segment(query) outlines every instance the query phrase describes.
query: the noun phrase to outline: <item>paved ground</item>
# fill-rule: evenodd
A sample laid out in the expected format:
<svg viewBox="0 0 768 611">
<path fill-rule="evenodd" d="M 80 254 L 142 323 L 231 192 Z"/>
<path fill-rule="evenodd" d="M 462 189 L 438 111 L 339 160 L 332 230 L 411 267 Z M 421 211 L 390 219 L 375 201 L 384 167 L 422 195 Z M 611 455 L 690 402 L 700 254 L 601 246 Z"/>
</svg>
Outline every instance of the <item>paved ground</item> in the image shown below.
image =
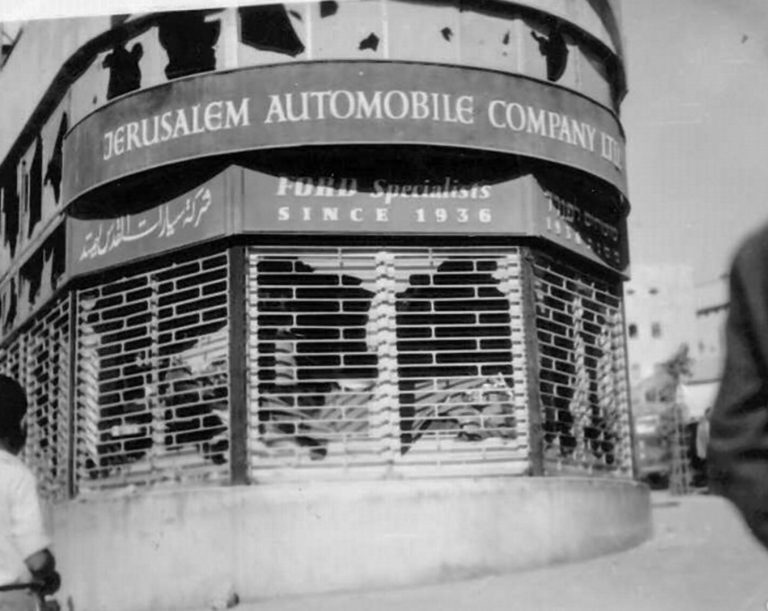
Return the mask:
<svg viewBox="0 0 768 611">
<path fill-rule="evenodd" d="M 556 611 L 621 611 L 625 610 L 656 611 L 768 611 L 768 555 L 753 541 L 730 505 L 718 498 L 705 495 L 673 497 L 665 493 L 653 493 L 655 535 L 652 540 L 628 551 L 583 562 L 441 585 L 371 593 L 326 595 L 237 606 L 237 611 Z"/>
</svg>

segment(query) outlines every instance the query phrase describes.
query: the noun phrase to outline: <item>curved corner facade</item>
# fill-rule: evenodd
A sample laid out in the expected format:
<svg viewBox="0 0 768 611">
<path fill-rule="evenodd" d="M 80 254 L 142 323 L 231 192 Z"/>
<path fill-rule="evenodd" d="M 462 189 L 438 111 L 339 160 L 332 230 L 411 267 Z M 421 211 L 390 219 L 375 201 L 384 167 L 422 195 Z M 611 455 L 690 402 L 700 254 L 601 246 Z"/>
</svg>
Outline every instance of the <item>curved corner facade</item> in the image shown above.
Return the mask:
<svg viewBox="0 0 768 611">
<path fill-rule="evenodd" d="M 0 125 L 0 369 L 24 382 L 30 397 L 28 461 L 35 467 L 59 529 L 78 522 L 78 500 L 105 507 L 139 494 L 132 512 L 197 493 L 209 500 L 233 483 L 256 506 L 283 484 L 412 480 L 414 491 L 433 478 L 457 478 L 586 475 L 629 487 L 633 469 L 621 287 L 628 267 L 625 141 L 618 110 L 626 88 L 616 5 L 610 1 L 424 2 L 407 0 L 325 1 L 27 24 L 0 69 L 0 88 L 39 64 L 45 80 L 25 83 Z M 73 597 L 101 604 L 85 583 L 74 584 Z M 158 592 L 148 605 L 173 603 L 173 594 Z"/>
</svg>

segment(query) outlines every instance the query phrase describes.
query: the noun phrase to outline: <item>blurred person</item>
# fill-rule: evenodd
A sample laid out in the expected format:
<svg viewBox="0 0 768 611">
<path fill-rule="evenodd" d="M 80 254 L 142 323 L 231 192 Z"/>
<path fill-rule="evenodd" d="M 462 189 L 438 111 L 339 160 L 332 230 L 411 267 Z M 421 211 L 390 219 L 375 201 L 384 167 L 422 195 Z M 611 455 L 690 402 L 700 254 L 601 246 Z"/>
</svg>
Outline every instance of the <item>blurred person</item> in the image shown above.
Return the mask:
<svg viewBox="0 0 768 611">
<path fill-rule="evenodd" d="M 726 357 L 722 380 L 710 419 L 710 436 L 707 453 L 709 486 L 711 491 L 727 498 L 736 505 L 754 535 L 764 546 L 768 547 L 768 253 L 768 224 L 747 239 L 738 249 L 731 267 L 729 311 L 725 329 Z"/>
<path fill-rule="evenodd" d="M 40 583 L 43 594 L 52 594 L 59 588 L 60 578 L 55 569 L 55 559 L 50 550 L 50 540 L 44 527 L 36 480 L 32 472 L 18 457 L 26 442 L 26 430 L 24 419 L 27 407 L 26 397 L 20 385 L 9 377 L 0 374 L 0 586 L 33 581 Z M 0 611 L 24 611 L 34 609 L 34 601 L 27 591 L 0 592 Z"/>
<path fill-rule="evenodd" d="M 698 470 L 702 475 L 701 479 L 698 483 L 703 486 L 707 486 L 707 452 L 710 435 L 710 427 L 711 407 L 707 407 L 703 416 L 699 420 L 696 427 L 695 446 Z"/>
</svg>

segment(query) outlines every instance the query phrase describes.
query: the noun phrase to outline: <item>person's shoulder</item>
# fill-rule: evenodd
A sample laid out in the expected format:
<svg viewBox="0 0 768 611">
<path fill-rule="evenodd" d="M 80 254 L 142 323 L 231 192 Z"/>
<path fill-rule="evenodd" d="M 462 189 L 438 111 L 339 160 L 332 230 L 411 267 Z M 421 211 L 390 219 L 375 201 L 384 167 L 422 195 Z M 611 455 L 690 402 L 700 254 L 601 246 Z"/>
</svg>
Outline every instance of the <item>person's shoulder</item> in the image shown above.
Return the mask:
<svg viewBox="0 0 768 611">
<path fill-rule="evenodd" d="M 736 251 L 736 260 L 747 258 L 752 259 L 756 257 L 760 257 L 768 253 L 768 223 L 765 223 L 744 238 Z"/>
<path fill-rule="evenodd" d="M 18 457 L 5 451 L 0 450 L 0 477 L 11 478 L 18 480 L 29 479 L 34 479 L 34 475 L 29 467 Z"/>
<path fill-rule="evenodd" d="M 768 222 L 748 235 L 740 244 L 736 251 L 734 258 L 734 267 L 749 265 L 750 267 L 757 265 L 761 268 L 768 264 Z"/>
</svg>

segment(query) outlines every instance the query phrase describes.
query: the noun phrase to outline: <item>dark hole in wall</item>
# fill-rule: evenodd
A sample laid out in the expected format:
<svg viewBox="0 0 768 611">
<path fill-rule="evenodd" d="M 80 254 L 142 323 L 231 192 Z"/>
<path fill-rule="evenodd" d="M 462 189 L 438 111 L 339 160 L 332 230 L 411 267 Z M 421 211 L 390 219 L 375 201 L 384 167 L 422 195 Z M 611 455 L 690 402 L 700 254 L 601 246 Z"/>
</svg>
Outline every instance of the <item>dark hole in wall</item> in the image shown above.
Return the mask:
<svg viewBox="0 0 768 611">
<path fill-rule="evenodd" d="M 335 15 L 338 10 L 338 3 L 334 0 L 324 0 L 320 2 L 320 18 L 326 18 Z"/>
<path fill-rule="evenodd" d="M 18 302 L 17 283 L 15 277 L 10 281 L 10 286 L 7 295 L 7 299 L 5 316 L 3 322 L 3 331 L 6 332 L 10 331 L 14 327 L 18 312 Z"/>
<path fill-rule="evenodd" d="M 36 142 L 34 155 L 30 166 L 29 203 L 28 232 L 28 236 L 32 235 L 36 225 L 41 220 L 42 206 L 43 166 L 43 147 L 42 138 L 38 136 Z"/>
<path fill-rule="evenodd" d="M 65 111 L 62 115 L 53 152 L 47 166 L 44 180 L 44 184 L 50 184 L 54 192 L 54 198 L 57 204 L 59 203 L 62 174 L 63 152 L 63 140 L 69 127 L 68 122 L 68 116 Z"/>
<path fill-rule="evenodd" d="M 103 61 L 102 66 L 109 69 L 110 74 L 108 83 L 107 100 L 140 88 L 141 84 L 141 71 L 138 63 L 143 55 L 143 46 L 139 43 L 135 43 L 128 52 L 123 43 L 116 45 Z"/>
<path fill-rule="evenodd" d="M 65 271 L 65 229 L 62 224 L 28 260 L 22 267 L 20 276 L 22 289 L 20 293 L 28 298 L 28 311 L 40 304 L 41 299 L 47 299 L 57 287 L 58 283 Z"/>
<path fill-rule="evenodd" d="M 359 50 L 368 50 L 377 51 L 380 40 L 378 36 L 374 33 L 370 33 L 369 36 L 362 40 L 359 45 Z"/>
<path fill-rule="evenodd" d="M 19 201 L 16 169 L 13 163 L 11 169 L 0 177 L 0 188 L 2 192 L 3 209 L 0 212 L 3 216 L 3 243 L 9 246 L 11 256 L 14 257 L 18 238 L 19 224 Z"/>
<path fill-rule="evenodd" d="M 568 48 L 559 26 L 556 24 L 551 26 L 549 36 L 543 36 L 532 30 L 531 35 L 538 44 L 540 53 L 546 58 L 547 79 L 553 82 L 555 82 L 562 78 L 567 66 L 568 54 Z"/>
<path fill-rule="evenodd" d="M 184 11 L 165 15 L 158 20 L 159 30 L 158 34 L 160 43 L 168 54 L 169 62 L 164 70 L 168 79 L 173 79 L 193 74 L 214 70 L 216 66 L 215 45 L 220 34 L 220 21 L 206 22 L 204 13 L 199 11 Z"/>
<path fill-rule="evenodd" d="M 294 57 L 304 52 L 305 47 L 296 32 L 287 11 L 283 5 L 273 5 L 245 7 L 239 9 L 241 26 L 241 39 L 243 43 L 257 49 L 281 53 Z M 299 13 L 291 11 L 296 16 L 300 17 Z"/>
</svg>

